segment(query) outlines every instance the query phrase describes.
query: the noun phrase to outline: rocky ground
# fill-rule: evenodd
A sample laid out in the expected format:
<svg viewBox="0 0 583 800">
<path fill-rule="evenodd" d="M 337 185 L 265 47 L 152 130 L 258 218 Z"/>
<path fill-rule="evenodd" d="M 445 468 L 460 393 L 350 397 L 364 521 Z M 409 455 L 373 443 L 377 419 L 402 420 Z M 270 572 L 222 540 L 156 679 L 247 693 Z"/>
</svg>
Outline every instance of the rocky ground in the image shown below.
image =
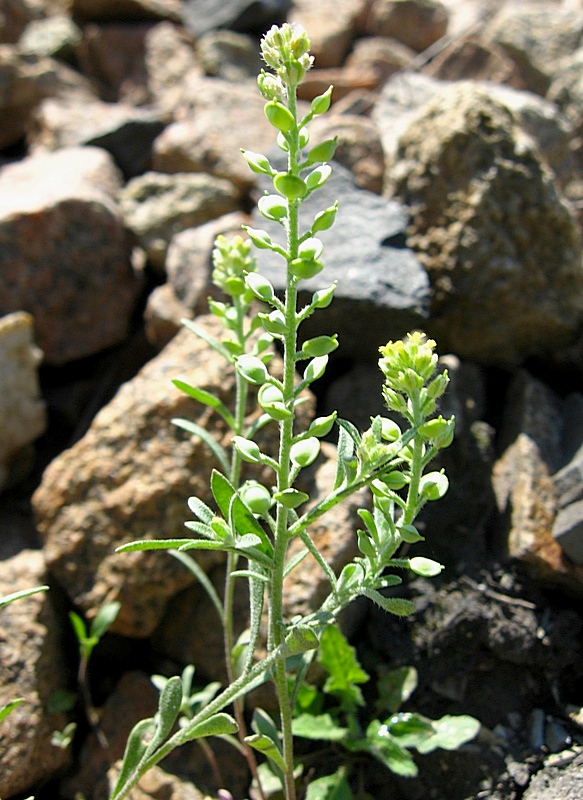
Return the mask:
<svg viewBox="0 0 583 800">
<path fill-rule="evenodd" d="M 482 722 L 479 735 L 456 752 L 437 751 L 419 759 L 419 778 L 396 778 L 371 761 L 354 761 L 354 796 L 398 800 L 575 800 L 583 795 L 583 285 L 581 230 L 583 199 L 583 6 L 579 0 L 471 0 L 330 0 L 263 3 L 186 0 L 13 0 L 0 4 L 0 364 L 0 595 L 47 582 L 52 589 L 0 610 L 0 705 L 19 695 L 27 701 L 0 725 L 0 797 L 106 798 L 109 767 L 121 754 L 129 727 L 157 705 L 152 672 L 175 673 L 194 662 L 201 681 L 221 678 L 221 639 L 204 594 L 176 560 L 158 555 L 118 556 L 114 547 L 133 538 L 180 535 L 189 495 L 208 497 L 209 452 L 171 425 L 172 417 L 187 416 L 221 437 L 221 421 L 174 390 L 170 379 L 180 376 L 229 400 L 233 383 L 204 343 L 179 327 L 181 317 L 194 317 L 211 332 L 217 322 L 206 315 L 213 240 L 251 220 L 260 187 L 238 153 L 241 147 L 266 152 L 274 141 L 256 87 L 258 36 L 273 23 L 300 21 L 310 33 L 317 62 L 303 87 L 302 102 L 335 84 L 333 110 L 314 125 L 313 141 L 339 135 L 335 173 L 317 199 L 320 209 L 340 199 L 337 225 L 325 241 L 326 268 L 304 291 L 340 282 L 335 301 L 305 334 L 338 332 L 342 347 L 305 410 L 305 417 L 334 410 L 361 426 L 382 409 L 377 346 L 418 327 L 435 337 L 452 382 L 441 413 L 457 415 L 456 441 L 444 457 L 451 491 L 422 519 L 431 556 L 447 565 L 440 581 L 415 580 L 405 588 L 419 610 L 407 620 L 391 618 L 367 604 L 357 604 L 343 624 L 372 678 L 398 666 L 415 666 L 420 682 L 408 706 L 432 717 L 469 713 Z M 89 731 L 80 703 L 66 711 L 54 701 L 63 690 L 75 691 L 76 650 L 66 612 L 93 617 L 101 604 L 114 600 L 123 604 L 117 620 L 94 654 L 92 686 L 108 748 Z M 196 750 L 188 749 L 151 775 L 139 798 L 217 797 L 217 782 Z M 318 531 L 327 560 L 338 570 L 354 553 L 354 506 L 339 511 Z M 288 589 L 287 612 L 308 609 L 325 590 L 317 569 L 308 563 Z M 248 777 L 239 762 L 219 747 L 217 755 L 235 798 L 248 796 Z M 68 750 L 50 744 L 54 732 L 74 720 L 79 728 Z M 330 478 L 325 459 L 311 475 L 313 491 L 324 491 Z M 202 565 L 218 587 L 223 565 L 209 557 Z M 332 748 L 320 762 L 333 767 L 345 756 Z M 283 278 L 272 264 L 260 262 L 276 287 Z M 367 709 L 375 707 L 374 679 L 367 689 Z"/>
</svg>

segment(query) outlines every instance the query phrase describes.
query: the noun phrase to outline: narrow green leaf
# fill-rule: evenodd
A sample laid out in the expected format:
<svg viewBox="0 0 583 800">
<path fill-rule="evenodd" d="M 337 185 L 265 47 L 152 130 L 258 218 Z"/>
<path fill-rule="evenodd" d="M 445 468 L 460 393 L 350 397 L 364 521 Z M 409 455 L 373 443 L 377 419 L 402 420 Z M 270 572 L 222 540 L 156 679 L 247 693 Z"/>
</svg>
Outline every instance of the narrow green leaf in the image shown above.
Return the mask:
<svg viewBox="0 0 583 800">
<path fill-rule="evenodd" d="M 210 525 L 214 519 L 215 515 L 212 509 L 201 500 L 194 496 L 188 498 L 187 504 L 190 509 L 200 521 L 208 525 Z"/>
<path fill-rule="evenodd" d="M 195 521 L 186 521 L 184 524 L 185 527 L 203 537 L 214 542 L 215 538 L 215 533 L 212 528 L 208 525 L 204 523 Z"/>
<path fill-rule="evenodd" d="M 151 718 L 147 718 L 138 722 L 134 727 L 130 733 L 127 741 L 122 763 L 120 774 L 113 792 L 112 798 L 115 798 L 121 790 L 126 782 L 135 771 L 146 751 L 147 747 L 147 741 L 155 728 L 155 721 Z"/>
<path fill-rule="evenodd" d="M 183 564 L 195 577 L 204 589 L 216 610 L 221 622 L 224 620 L 224 612 L 222 603 L 212 583 L 197 561 L 182 551 L 173 550 L 169 553 Z"/>
<path fill-rule="evenodd" d="M 115 620 L 121 607 L 121 602 L 113 601 L 103 605 L 99 610 L 92 622 L 90 636 L 99 639 L 102 637 Z"/>
<path fill-rule="evenodd" d="M 22 590 L 0 597 L 0 609 L 16 600 L 32 595 L 39 592 L 48 591 L 50 586 L 43 585 L 28 589 Z"/>
<path fill-rule="evenodd" d="M 223 712 L 219 712 L 203 722 L 193 725 L 186 726 L 182 731 L 181 742 L 191 741 L 195 739 L 211 736 L 221 736 L 236 733 L 238 729 L 237 723 L 232 716 Z"/>
<path fill-rule="evenodd" d="M 173 379 L 172 382 L 176 387 L 193 399 L 217 411 L 231 429 L 235 428 L 235 423 L 232 415 L 224 405 L 221 400 L 211 393 L 200 388 L 194 387 L 180 379 Z"/>
<path fill-rule="evenodd" d="M 271 762 L 283 772 L 286 772 L 285 762 L 281 753 L 268 736 L 261 734 L 255 734 L 245 737 L 245 741 L 250 747 L 266 756 Z"/>
<path fill-rule="evenodd" d="M 175 550 L 187 543 L 199 540 L 191 540 L 185 537 L 177 539 L 166 539 L 138 540 L 124 544 L 116 548 L 115 552 L 121 553 L 130 552 L 154 550 Z"/>
<path fill-rule="evenodd" d="M 365 588 L 360 592 L 384 610 L 398 616 L 407 616 L 413 613 L 417 610 L 414 602 L 403 598 L 399 598 L 385 597 L 373 589 Z"/>
<path fill-rule="evenodd" d="M 0 722 L 6 718 L 10 713 L 24 702 L 24 698 L 17 698 L 0 707 Z"/>
<path fill-rule="evenodd" d="M 181 321 L 182 325 L 190 330 L 207 343 L 213 349 L 224 357 L 227 361 L 231 362 L 232 360 L 227 349 L 203 328 L 191 320 L 187 319 L 182 319 Z"/>
<path fill-rule="evenodd" d="M 69 612 L 69 618 L 78 642 L 81 643 L 88 638 L 88 631 L 85 623 L 83 619 L 75 612 Z"/>
<path fill-rule="evenodd" d="M 300 564 L 309 553 L 309 549 L 305 548 L 300 551 L 293 557 L 288 561 L 285 567 L 284 572 L 284 578 L 297 566 Z"/>
<path fill-rule="evenodd" d="M 228 472 L 230 468 L 229 459 L 225 450 L 214 438 L 208 431 L 198 424 L 186 419 L 178 418 L 172 418 L 171 423 L 196 436 L 204 442 L 214 455 L 224 471 Z"/>
<path fill-rule="evenodd" d="M 159 746 L 165 741 L 175 723 L 181 708 L 183 695 L 182 679 L 178 676 L 174 676 L 165 682 L 159 697 L 158 710 L 156 721 L 156 728 L 145 752 L 146 757 L 154 753 Z"/>
</svg>

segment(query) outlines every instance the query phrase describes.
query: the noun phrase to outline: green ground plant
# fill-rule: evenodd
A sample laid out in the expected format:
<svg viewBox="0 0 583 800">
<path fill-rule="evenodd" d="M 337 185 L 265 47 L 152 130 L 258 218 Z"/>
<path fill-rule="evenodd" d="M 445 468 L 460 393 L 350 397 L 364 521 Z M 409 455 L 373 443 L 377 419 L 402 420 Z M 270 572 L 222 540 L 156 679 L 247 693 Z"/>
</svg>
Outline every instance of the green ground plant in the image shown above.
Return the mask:
<svg viewBox="0 0 583 800">
<path fill-rule="evenodd" d="M 287 157 L 287 168 L 278 171 L 264 154 L 242 151 L 251 170 L 271 181 L 272 189 L 258 201 L 261 216 L 279 226 L 280 238 L 264 230 L 247 228 L 248 239 L 218 240 L 215 247 L 213 281 L 224 293 L 223 301 L 211 300 L 209 309 L 224 325 L 224 338 L 216 339 L 194 321 L 184 323 L 220 356 L 237 377 L 234 405 L 228 409 L 219 398 L 178 378 L 174 383 L 196 401 L 213 409 L 231 431 L 231 448 L 224 448 L 207 430 L 185 419 L 176 423 L 208 444 L 218 463 L 210 478 L 213 506 L 193 496 L 187 501 L 194 519 L 185 523 L 192 536 L 127 543 L 119 551 L 168 549 L 191 570 L 209 594 L 223 626 L 228 684 L 205 692 L 189 705 L 184 676 L 158 680 L 160 690 L 158 714 L 137 724 L 130 735 L 112 800 L 122 800 L 150 767 L 183 743 L 216 735 L 232 737 L 248 759 L 258 797 L 267 796 L 261 781 L 265 762 L 282 786 L 286 800 L 296 800 L 298 774 L 294 748 L 294 710 L 305 695 L 307 671 L 322 641 L 327 641 L 341 611 L 356 597 L 365 596 L 389 613 L 404 616 L 416 610 L 413 602 L 394 593 L 406 570 L 429 578 L 439 574 L 443 566 L 421 555 L 404 556 L 400 547 L 424 541 L 414 521 L 426 503 L 443 497 L 449 485 L 444 472 L 427 469 L 435 454 L 453 441 L 454 420 L 436 416 L 436 404 L 448 385 L 447 372 L 438 370 L 435 343 L 417 331 L 380 348 L 386 408 L 404 422 L 377 415 L 363 434 L 335 413 L 314 419 L 306 429 L 298 424 L 298 409 L 305 400 L 305 390 L 324 375 L 330 354 L 339 346 L 336 333 L 302 340 L 298 331 L 305 320 L 332 302 L 336 284 L 315 292 L 306 307 L 298 308 L 298 285 L 323 270 L 321 233 L 334 225 L 338 203 L 305 220 L 300 212 L 303 202 L 322 187 L 330 177 L 335 138 L 310 147 L 309 123 L 330 107 L 332 87 L 312 101 L 306 113 L 298 108 L 297 88 L 312 65 L 308 38 L 302 27 L 288 24 L 270 29 L 260 44 L 269 72 L 261 71 L 258 83 L 279 148 Z M 356 533 L 359 554 L 336 575 L 310 535 L 311 526 L 333 508 L 364 487 L 370 487 L 371 503 L 359 511 L 362 526 Z M 320 607 L 304 616 L 285 617 L 284 581 L 304 558 L 314 558 L 329 584 L 329 594 Z M 298 485 L 300 474 L 320 457 L 321 439 L 337 432 L 336 479 L 327 496 L 315 503 Z M 243 697 L 267 679 L 274 684 L 278 707 L 276 718 L 256 708 L 248 734 L 243 711 Z M 221 598 L 189 551 L 214 550 L 226 553 L 226 587 Z M 268 279 L 257 271 L 252 245 L 286 264 L 286 289 L 280 297 Z M 247 582 L 250 601 L 248 630 L 237 641 L 233 635 L 233 598 L 240 581 Z M 329 782 L 308 790 L 307 798 L 346 797 L 333 791 L 339 776 L 331 776 Z M 260 431 L 268 424 L 277 428 L 277 453 L 262 450 Z M 381 746 L 397 733 L 381 721 L 377 730 L 363 737 Z M 272 477 L 261 482 L 244 477 L 247 463 Z M 302 541 L 303 549 L 291 559 L 287 549 L 294 538 Z M 275 344 L 282 354 L 282 369 L 274 369 Z M 356 720 L 346 708 L 348 726 Z M 254 307 L 258 300 L 265 306 L 258 314 Z M 250 413 L 252 404 L 259 407 L 260 415 Z"/>
</svg>

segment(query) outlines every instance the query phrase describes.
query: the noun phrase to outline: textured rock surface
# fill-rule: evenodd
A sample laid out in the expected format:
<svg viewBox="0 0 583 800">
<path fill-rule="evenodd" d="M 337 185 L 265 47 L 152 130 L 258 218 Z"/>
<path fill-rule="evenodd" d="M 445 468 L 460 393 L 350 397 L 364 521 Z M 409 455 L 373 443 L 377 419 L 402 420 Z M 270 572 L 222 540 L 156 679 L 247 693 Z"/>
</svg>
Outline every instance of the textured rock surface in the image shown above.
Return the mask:
<svg viewBox="0 0 583 800">
<path fill-rule="evenodd" d="M 0 292 L 0 314 L 24 309 L 34 315 L 37 340 L 49 364 L 62 364 L 92 354 L 120 342 L 126 336 L 135 301 L 142 284 L 130 266 L 130 245 L 119 210 L 112 196 L 119 186 L 120 176 L 109 155 L 100 148 L 64 148 L 56 152 L 31 156 L 18 163 L 4 167 L 0 172 L 0 273 L 3 277 Z"/>
<path fill-rule="evenodd" d="M 3 797 L 12 797 L 38 782 L 44 781 L 68 763 L 71 757 L 68 751 L 52 746 L 50 742 L 53 732 L 64 727 L 66 720 L 62 713 L 50 713 L 48 709 L 52 693 L 67 686 L 70 679 L 65 662 L 58 615 L 53 611 L 51 593 L 42 592 L 15 601 L 0 610 L 0 707 L 20 697 L 24 701 L 0 723 L 0 792 Z M 2 576 L 0 580 L 0 596 L 42 585 L 47 580 L 44 559 L 40 551 L 23 550 L 20 554 L 2 563 Z"/>
<path fill-rule="evenodd" d="M 443 346 L 464 358 L 499 363 L 513 363 L 535 353 L 541 356 L 574 337 L 583 315 L 581 252 L 580 238 L 575 221 L 540 159 L 532 141 L 503 104 L 470 82 L 453 85 L 435 101 L 424 106 L 401 139 L 395 162 L 388 176 L 395 193 L 409 207 L 411 218 L 408 241 L 430 275 L 433 296 L 431 330 Z"/>
<path fill-rule="evenodd" d="M 16 468 L 16 475 L 11 476 L 13 480 L 24 477 L 22 448 L 31 443 L 44 432 L 47 423 L 45 405 L 41 397 L 38 379 L 38 367 L 42 359 L 42 353 L 34 343 L 33 318 L 25 312 L 16 312 L 0 318 L 0 373 L 2 377 L 2 391 L 0 395 L 0 489 L 6 484 L 12 471 Z"/>
</svg>

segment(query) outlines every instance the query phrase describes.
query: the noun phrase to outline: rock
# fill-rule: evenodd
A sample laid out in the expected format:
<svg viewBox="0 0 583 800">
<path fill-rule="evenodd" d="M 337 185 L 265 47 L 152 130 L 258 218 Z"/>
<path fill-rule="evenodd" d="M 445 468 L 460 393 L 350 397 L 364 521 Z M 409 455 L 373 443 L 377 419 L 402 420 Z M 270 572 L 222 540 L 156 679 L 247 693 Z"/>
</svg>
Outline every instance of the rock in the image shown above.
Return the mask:
<svg viewBox="0 0 583 800">
<path fill-rule="evenodd" d="M 33 153 L 48 150 L 87 145 L 102 148 L 110 153 L 127 180 L 143 173 L 151 167 L 153 142 L 164 129 L 165 124 L 156 112 L 120 103 L 115 104 L 98 101 L 91 102 L 59 99 L 48 99 L 41 103 L 34 116 L 34 123 L 29 127 L 27 139 Z"/>
<path fill-rule="evenodd" d="M 576 797 L 580 791 L 581 783 L 581 770 L 583 766 L 583 753 L 579 747 L 569 753 L 570 757 L 565 762 L 565 758 L 555 758 L 549 757 L 543 769 L 539 770 L 532 778 L 523 796 L 523 800 L 568 800 Z"/>
<path fill-rule="evenodd" d="M 130 23 L 88 24 L 84 25 L 82 40 L 77 48 L 77 56 L 80 68 L 91 80 L 99 97 L 108 102 L 124 102 L 136 106 L 146 104 L 150 99 L 148 92 L 148 77 L 145 60 L 146 41 L 155 23 L 150 22 L 138 23 Z"/>
<path fill-rule="evenodd" d="M 310 301 L 313 291 L 326 288 L 335 280 L 339 281 L 333 304 L 304 321 L 301 330 L 301 338 L 337 332 L 344 357 L 367 361 L 377 361 L 379 345 L 403 335 L 406 331 L 424 326 L 428 296 L 427 278 L 414 256 L 405 246 L 406 214 L 400 205 L 355 187 L 350 174 L 336 164 L 332 175 L 323 188 L 302 204 L 302 227 L 308 227 L 316 213 L 331 206 L 338 198 L 340 202 L 334 229 L 318 234 L 324 243 L 324 270 L 315 277 L 299 284 L 299 306 Z M 270 258 L 263 249 L 257 253 L 260 270 L 269 278 L 278 291 L 285 286 L 285 268 L 275 256 Z M 281 228 L 255 213 L 253 226 L 271 231 L 274 240 L 281 240 Z"/>
<path fill-rule="evenodd" d="M 493 466 L 492 483 L 499 516 L 495 531 L 498 538 L 498 545 L 507 550 L 508 555 L 523 562 L 536 579 L 581 593 L 583 569 L 571 564 L 552 534 L 557 512 L 557 499 L 551 475 L 559 461 L 562 422 L 561 405 L 558 397 L 540 382 L 521 372 L 511 386 L 506 401 L 509 411 L 500 434 L 500 449 L 502 454 Z"/>
<path fill-rule="evenodd" d="M 129 800 L 158 800 L 161 796 L 166 800 L 204 800 L 203 795 L 190 780 L 181 780 L 178 776 L 165 772 L 160 767 L 156 766 L 149 770 L 127 796 Z M 92 796 L 97 800 L 106 800 L 110 797 L 117 782 L 121 768 L 121 763 L 112 767 L 107 776 L 108 785 L 104 793 Z"/>
<path fill-rule="evenodd" d="M 346 60 L 345 65 L 348 70 L 353 69 L 363 72 L 374 73 L 376 77 L 376 87 L 380 88 L 393 74 L 407 69 L 415 57 L 415 52 L 410 48 L 396 40 L 378 36 L 370 36 L 356 40 Z"/>
<path fill-rule="evenodd" d="M 75 62 L 75 52 L 81 41 L 81 30 L 66 14 L 58 14 L 42 19 L 30 21 L 18 43 L 18 51 L 25 56 L 35 56 L 39 58 L 49 57 L 70 63 Z"/>
<path fill-rule="evenodd" d="M 583 564 L 583 501 L 579 500 L 570 504 L 559 510 L 553 526 L 552 534 L 554 539 L 560 546 L 564 552 L 574 564 L 579 565 Z"/>
<path fill-rule="evenodd" d="M 146 253 L 152 267 L 159 272 L 164 272 L 167 248 L 172 237 L 181 230 L 199 225 L 237 209 L 237 194 L 231 182 L 202 173 L 195 174 L 187 173 L 166 174 L 151 171 L 129 181 L 120 193 L 120 207 L 126 224 Z"/>
<path fill-rule="evenodd" d="M 424 51 L 445 34 L 447 30 L 448 20 L 447 9 L 440 0 L 372 0 L 365 22 L 365 32 L 371 35 L 384 36 L 396 39 L 414 50 L 418 52 Z"/>
<path fill-rule="evenodd" d="M 241 148 L 262 152 L 271 147 L 274 139 L 274 130 L 268 122 L 263 111 L 265 103 L 254 82 L 241 84 L 233 92 L 233 84 L 220 78 L 195 78 L 185 84 L 182 114 L 183 118 L 168 127 L 154 143 L 153 168 L 161 172 L 171 173 L 182 172 L 203 172 L 232 181 L 241 192 L 248 192 L 255 182 L 255 177 L 240 153 Z"/>
<path fill-rule="evenodd" d="M 163 19 L 178 23 L 182 22 L 182 10 L 180 0 L 73 0 L 71 9 L 73 16 L 84 22 L 91 21 L 98 21 L 103 22 L 119 20 L 129 20 L 135 22 L 146 20 L 158 20 Z"/>
<path fill-rule="evenodd" d="M 192 312 L 179 300 L 170 284 L 166 283 L 156 288 L 149 294 L 144 315 L 145 333 L 148 340 L 157 350 L 161 350 L 176 334 L 181 326 L 181 319 L 192 317 Z"/>
<path fill-rule="evenodd" d="M 295 0 L 289 16 L 289 22 L 301 24 L 308 33 L 311 45 L 310 52 L 314 57 L 317 68 L 338 67 L 342 65 L 356 34 L 358 28 L 362 26 L 363 19 L 368 5 L 368 0 L 345 0 L 341 4 L 333 0 L 321 0 L 317 4 L 307 0 Z"/>
<path fill-rule="evenodd" d="M 196 45 L 197 54 L 200 59 L 205 75 L 210 76 L 237 83 L 251 79 L 255 80 L 260 71 L 264 67 L 256 40 L 248 35 L 227 30 L 220 30 L 205 34 L 198 39 Z"/>
<path fill-rule="evenodd" d="M 236 31 L 249 32 L 264 31 L 273 24 L 282 24 L 286 19 L 291 4 L 289 0 L 184 0 L 183 4 L 184 25 L 197 37 L 214 29 L 225 28 Z"/>
<path fill-rule="evenodd" d="M 322 94 L 332 85 L 334 89 L 334 100 L 337 101 L 353 92 L 366 91 L 373 91 L 378 85 L 377 73 L 374 69 L 358 65 L 349 67 L 322 69 L 313 69 L 308 72 L 304 80 L 298 88 L 298 99 L 309 101 Z"/>
<path fill-rule="evenodd" d="M 0 489 L 5 487 L 7 483 L 24 478 L 27 470 L 23 470 L 23 462 L 27 461 L 22 451 L 45 431 L 47 423 L 45 405 L 41 398 L 37 370 L 43 354 L 35 345 L 33 338 L 33 318 L 25 312 L 16 312 L 0 318 L 0 371 L 3 389 L 0 398 Z"/>
<path fill-rule="evenodd" d="M 145 39 L 145 65 L 148 78 L 148 94 L 152 100 L 154 107 L 161 111 L 169 120 L 174 118 L 177 106 L 182 102 L 183 84 L 190 75 L 202 76 L 202 68 L 195 53 L 193 39 L 185 31 L 168 22 L 162 22 L 151 28 Z"/>
<path fill-rule="evenodd" d="M 119 175 L 110 157 L 103 149 L 88 148 L 63 148 L 57 152 L 33 155 L 0 170 L 0 272 L 4 278 L 0 293 L 0 314 L 24 309 L 34 316 L 38 343 L 48 364 L 63 364 L 100 351 L 122 341 L 127 334 L 136 299 L 142 285 L 140 277 L 133 272 L 130 263 L 130 246 L 120 213 L 112 195 L 119 185 Z"/>
<path fill-rule="evenodd" d="M 515 63 L 524 87 L 544 97 L 548 89 L 559 65 L 561 57 L 570 52 L 574 52 L 582 42 L 583 16 L 579 8 L 559 7 L 553 2 L 541 2 L 534 6 L 523 4 L 503 4 L 499 11 L 489 23 L 482 34 L 482 40 L 487 44 L 492 43 L 502 49 Z"/>
<path fill-rule="evenodd" d="M 215 394 L 229 407 L 234 389 L 234 374 L 207 344 L 185 328 L 131 380 L 122 386 L 112 401 L 98 413 L 85 436 L 51 462 L 32 500 L 49 568 L 72 602 L 91 618 L 104 601 L 120 600 L 122 608 L 110 631 L 131 637 L 145 638 L 160 624 L 169 600 L 195 580 L 179 562 L 166 553 L 148 552 L 117 554 L 114 549 L 125 542 L 139 539 L 187 536 L 183 523 L 191 516 L 185 501 L 193 495 L 212 503 L 208 481 L 216 460 L 199 438 L 191 437 L 170 423 L 176 417 L 191 419 L 220 439 L 226 435 L 224 424 L 210 409 L 194 402 L 170 383 L 177 377 Z M 224 330 L 214 317 L 200 317 L 197 323 L 211 335 L 221 338 Z M 199 562 L 208 570 L 223 558 L 214 551 L 203 551 Z M 275 447 L 268 425 L 263 432 L 266 453 Z M 303 425 L 311 414 L 311 403 L 301 406 Z"/>
<path fill-rule="evenodd" d="M 316 118 L 311 128 L 310 146 L 315 145 L 327 139 L 338 137 L 338 145 L 334 155 L 335 160 L 351 171 L 356 187 L 378 194 L 382 194 L 384 170 L 384 156 L 381 139 L 376 124 L 367 117 L 349 114 L 332 114 L 328 116 Z"/>
<path fill-rule="evenodd" d="M 449 81 L 474 79 L 491 81 L 496 84 L 507 84 L 519 89 L 526 88 L 515 63 L 505 52 L 502 48 L 492 43 L 488 45 L 481 42 L 477 36 L 470 36 L 454 41 L 424 67 L 424 72 L 438 79 Z"/>
<path fill-rule="evenodd" d="M 66 720 L 63 714 L 49 711 L 52 693 L 69 686 L 69 669 L 65 663 L 60 621 L 52 606 L 51 593 L 41 592 L 15 601 L 1 609 L 0 646 L 0 707 L 18 698 L 24 699 L 0 724 L 0 792 L 3 797 L 12 797 L 48 779 L 70 762 L 70 753 L 51 744 L 52 733 L 65 727 Z M 0 596 L 42 585 L 46 580 L 44 559 L 40 551 L 24 550 L 16 556 L 2 563 L 2 578 L 0 582 Z"/>
<path fill-rule="evenodd" d="M 432 314 L 430 332 L 440 342 L 440 346 L 468 360 L 504 364 L 518 363 L 530 354 L 548 358 L 574 337 L 583 315 L 583 276 L 580 238 L 576 223 L 538 155 L 538 149 L 506 105 L 480 85 L 463 82 L 444 89 L 434 101 L 424 105 L 403 135 L 387 180 L 412 213 L 408 242 L 429 274 L 432 285 Z"/>
</svg>

